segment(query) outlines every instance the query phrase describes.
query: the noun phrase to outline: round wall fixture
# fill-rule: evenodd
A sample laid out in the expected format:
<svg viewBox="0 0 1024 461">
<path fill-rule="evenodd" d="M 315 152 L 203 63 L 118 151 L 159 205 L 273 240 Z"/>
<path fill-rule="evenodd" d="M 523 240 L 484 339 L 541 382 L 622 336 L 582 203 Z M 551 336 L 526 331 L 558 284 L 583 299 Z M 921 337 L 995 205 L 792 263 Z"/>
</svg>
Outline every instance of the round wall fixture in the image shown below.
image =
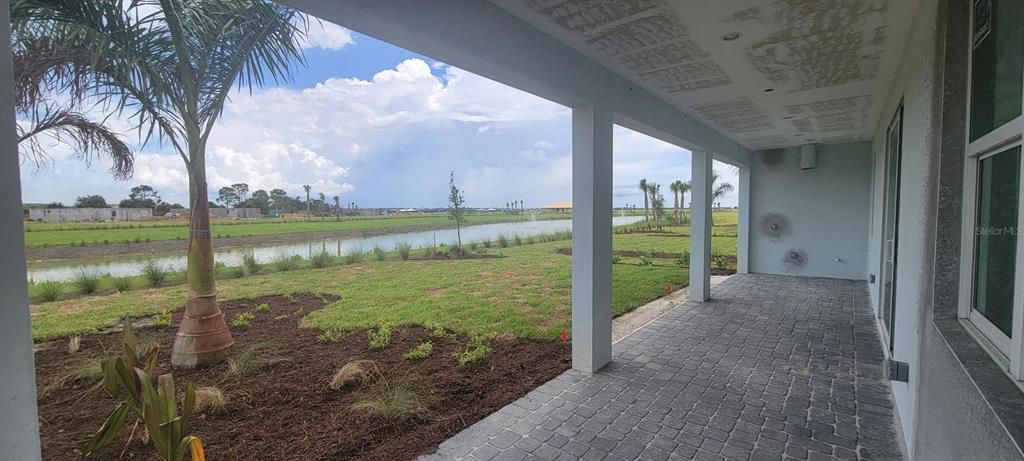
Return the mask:
<svg viewBox="0 0 1024 461">
<path fill-rule="evenodd" d="M 785 254 L 783 261 L 790 271 L 800 271 L 807 263 L 807 257 L 806 252 L 802 249 L 790 249 Z"/>
<path fill-rule="evenodd" d="M 759 230 L 762 235 L 773 241 L 779 241 L 789 233 L 790 229 L 789 223 L 785 216 L 777 213 L 767 213 L 761 216 L 759 224 Z"/>
</svg>

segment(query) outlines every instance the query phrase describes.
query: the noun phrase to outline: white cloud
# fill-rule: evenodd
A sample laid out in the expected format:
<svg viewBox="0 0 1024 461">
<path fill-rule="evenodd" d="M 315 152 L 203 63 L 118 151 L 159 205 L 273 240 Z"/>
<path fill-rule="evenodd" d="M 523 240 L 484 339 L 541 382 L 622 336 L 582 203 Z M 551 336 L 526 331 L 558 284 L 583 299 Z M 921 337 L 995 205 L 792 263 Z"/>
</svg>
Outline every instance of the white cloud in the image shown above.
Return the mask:
<svg viewBox="0 0 1024 461">
<path fill-rule="evenodd" d="M 302 44 L 302 48 L 319 48 L 327 50 L 339 50 L 356 43 L 350 30 L 327 21 L 307 17 L 307 23 L 308 29 L 304 40 Z"/>
</svg>

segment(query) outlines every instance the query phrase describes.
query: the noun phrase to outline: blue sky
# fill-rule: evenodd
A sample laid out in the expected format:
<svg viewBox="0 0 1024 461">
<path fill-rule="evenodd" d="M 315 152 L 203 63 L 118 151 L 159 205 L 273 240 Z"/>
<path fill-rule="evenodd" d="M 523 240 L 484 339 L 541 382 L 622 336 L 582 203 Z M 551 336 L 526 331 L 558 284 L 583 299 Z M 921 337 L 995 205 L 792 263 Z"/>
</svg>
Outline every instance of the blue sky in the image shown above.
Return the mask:
<svg viewBox="0 0 1024 461">
<path fill-rule="evenodd" d="M 212 195 L 222 186 L 245 181 L 251 190 L 281 188 L 298 197 L 302 184 L 311 184 L 313 195 L 339 196 L 342 203 L 355 202 L 362 207 L 444 207 L 449 170 L 453 170 L 470 206 L 503 206 L 506 201 L 523 200 L 528 208 L 571 199 L 571 118 L 567 108 L 372 38 L 324 22 L 323 28 L 312 24 L 305 48 L 308 67 L 296 70 L 294 80 L 283 85 L 234 94 L 208 144 L 208 181 Z M 26 162 L 21 170 L 24 202 L 60 201 L 70 205 L 78 195 L 100 194 L 113 204 L 126 197 L 132 185 L 153 185 L 167 202 L 187 202 L 187 179 L 180 157 L 159 146 L 138 146 L 136 173 L 130 181 L 114 181 L 106 170 L 110 164 L 101 160 L 86 168 L 62 142 L 50 141 L 51 164 L 38 170 Z M 669 204 L 673 201 L 666 184 L 690 178 L 690 152 L 621 127 L 614 131 L 614 205 L 641 205 L 643 200 L 636 186 L 642 177 L 661 184 Z M 137 143 L 128 121 L 112 119 L 110 123 L 121 130 L 128 141 Z M 715 164 L 726 180 L 736 184 L 735 173 L 725 164 Z M 736 205 L 735 193 L 722 204 Z"/>
</svg>

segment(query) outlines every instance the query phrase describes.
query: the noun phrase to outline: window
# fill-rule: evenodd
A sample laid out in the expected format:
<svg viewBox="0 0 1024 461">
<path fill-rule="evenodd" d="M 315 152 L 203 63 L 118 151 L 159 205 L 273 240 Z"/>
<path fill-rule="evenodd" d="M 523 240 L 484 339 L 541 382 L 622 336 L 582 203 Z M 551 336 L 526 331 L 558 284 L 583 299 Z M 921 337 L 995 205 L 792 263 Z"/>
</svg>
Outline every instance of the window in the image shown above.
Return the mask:
<svg viewBox="0 0 1024 461">
<path fill-rule="evenodd" d="M 964 222 L 960 317 L 1014 377 L 1024 380 L 1024 245 L 1022 238 L 1022 155 L 1021 139 L 1024 132 L 1024 32 L 1024 2 L 1017 0 L 973 0 L 970 69 L 968 129 L 965 168 Z"/>
</svg>

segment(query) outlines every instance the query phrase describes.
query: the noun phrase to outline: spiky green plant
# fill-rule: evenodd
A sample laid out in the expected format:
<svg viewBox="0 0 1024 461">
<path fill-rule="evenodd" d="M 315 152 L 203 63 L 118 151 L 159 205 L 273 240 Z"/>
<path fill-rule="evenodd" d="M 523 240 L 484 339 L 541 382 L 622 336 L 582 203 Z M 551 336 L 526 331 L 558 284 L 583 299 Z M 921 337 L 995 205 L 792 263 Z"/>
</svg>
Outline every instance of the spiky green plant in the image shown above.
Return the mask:
<svg viewBox="0 0 1024 461">
<path fill-rule="evenodd" d="M 386 258 L 386 253 L 384 249 L 377 245 L 374 245 L 373 250 L 372 248 L 372 253 L 377 261 L 384 261 Z"/>
<path fill-rule="evenodd" d="M 326 251 L 321 251 L 310 257 L 310 265 L 315 268 L 325 268 L 330 266 L 334 264 L 334 257 Z"/>
<path fill-rule="evenodd" d="M 170 273 L 166 268 L 158 263 L 154 260 L 150 259 L 142 266 L 142 273 L 148 282 L 152 287 L 157 287 L 163 284 Z"/>
<path fill-rule="evenodd" d="M 243 254 L 242 259 L 243 266 L 248 276 L 256 274 L 260 271 L 261 265 L 256 259 L 253 253 L 250 252 Z"/>
<path fill-rule="evenodd" d="M 399 253 L 400 259 L 405 260 L 409 259 L 412 247 L 411 245 L 405 242 L 401 242 L 396 245 L 396 249 Z"/>
<path fill-rule="evenodd" d="M 64 291 L 64 285 L 62 282 L 51 280 L 46 280 L 36 284 L 37 299 L 43 302 L 49 302 L 56 301 Z"/>
</svg>

